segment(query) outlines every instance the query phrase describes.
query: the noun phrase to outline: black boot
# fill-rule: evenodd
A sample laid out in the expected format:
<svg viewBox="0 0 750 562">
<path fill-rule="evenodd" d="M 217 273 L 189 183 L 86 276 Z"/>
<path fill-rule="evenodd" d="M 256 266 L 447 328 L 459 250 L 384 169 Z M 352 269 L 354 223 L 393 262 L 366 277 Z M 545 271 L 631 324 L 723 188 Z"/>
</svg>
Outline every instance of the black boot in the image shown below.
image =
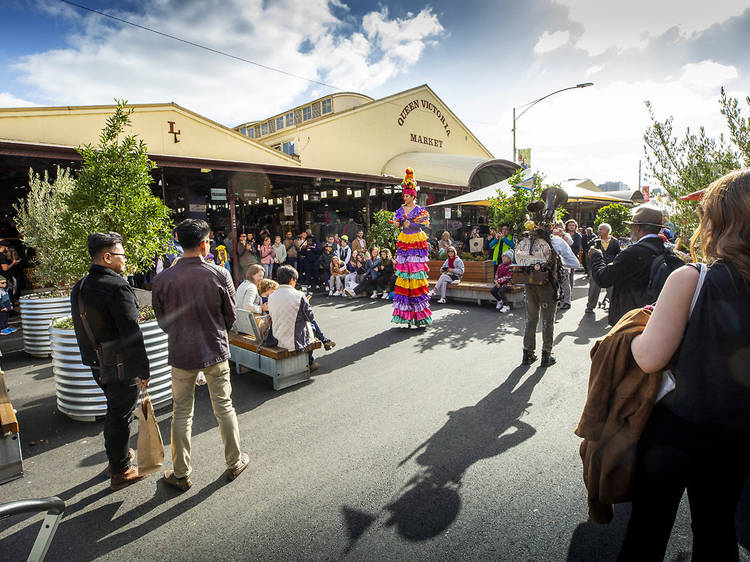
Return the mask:
<svg viewBox="0 0 750 562">
<path fill-rule="evenodd" d="M 523 353 L 522 365 L 530 365 L 537 360 L 537 356 L 535 355 L 534 351 L 530 351 L 525 349 L 524 348 Z"/>
<path fill-rule="evenodd" d="M 548 367 L 553 365 L 557 362 L 555 358 L 551 352 L 542 351 L 542 357 L 540 365 L 542 367 Z"/>
</svg>

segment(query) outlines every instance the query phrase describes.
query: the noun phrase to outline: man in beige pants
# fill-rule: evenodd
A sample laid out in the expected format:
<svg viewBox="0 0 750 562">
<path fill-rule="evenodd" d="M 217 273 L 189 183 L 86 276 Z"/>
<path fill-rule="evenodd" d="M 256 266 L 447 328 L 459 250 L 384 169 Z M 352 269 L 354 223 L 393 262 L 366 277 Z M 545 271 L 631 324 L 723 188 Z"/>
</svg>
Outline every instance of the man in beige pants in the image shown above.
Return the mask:
<svg viewBox="0 0 750 562">
<path fill-rule="evenodd" d="M 152 287 L 153 306 L 160 326 L 169 336 L 169 363 L 172 367 L 173 411 L 171 442 L 173 469 L 163 473 L 166 484 L 184 491 L 191 487 L 190 474 L 191 434 L 194 404 L 194 394 L 197 375 L 202 371 L 206 377 L 214 413 L 218 421 L 224 448 L 227 479 L 234 480 L 249 464 L 249 454 L 241 452 L 237 419 L 231 398 L 228 331 L 235 321 L 235 290 L 230 274 L 226 269 L 203 261 L 210 249 L 209 226 L 204 220 L 186 219 L 175 229 L 185 254 L 178 262 L 155 277 Z"/>
</svg>

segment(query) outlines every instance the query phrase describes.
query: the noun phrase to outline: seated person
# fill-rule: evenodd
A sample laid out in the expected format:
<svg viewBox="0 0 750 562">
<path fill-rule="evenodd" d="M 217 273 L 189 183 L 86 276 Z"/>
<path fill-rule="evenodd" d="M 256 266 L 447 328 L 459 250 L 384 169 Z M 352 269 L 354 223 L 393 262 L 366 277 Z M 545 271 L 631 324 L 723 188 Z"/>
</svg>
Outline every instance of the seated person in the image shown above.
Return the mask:
<svg viewBox="0 0 750 562">
<path fill-rule="evenodd" d="M 334 255 L 332 258 L 329 268 L 330 277 L 329 282 L 329 296 L 341 296 L 343 291 L 344 278 L 348 272 L 346 265 L 340 260 L 338 256 Z"/>
<path fill-rule="evenodd" d="M 246 279 L 241 283 L 237 289 L 236 295 L 235 310 L 237 314 L 237 319 L 233 329 L 240 333 L 251 334 L 255 333 L 249 323 L 248 313 L 261 314 L 268 311 L 268 305 L 263 303 L 258 290 L 258 286 L 264 278 L 265 273 L 263 267 L 258 264 L 253 264 L 248 267 L 246 271 Z"/>
<path fill-rule="evenodd" d="M 309 303 L 310 295 L 305 295 L 296 289 L 298 274 L 294 267 L 284 265 L 279 268 L 278 273 L 279 288 L 269 296 L 268 307 L 278 347 L 292 351 L 298 351 L 306 348 L 313 342 L 314 330 L 312 324 L 315 320 L 313 311 Z M 310 371 L 318 370 L 319 365 L 314 359 L 312 351 L 308 351 Z M 329 349 L 335 345 L 331 340 L 323 339 L 324 346 L 328 342 L 325 348 Z"/>
<path fill-rule="evenodd" d="M 448 231 L 444 231 L 441 238 L 438 242 L 438 257 L 441 259 L 445 259 L 447 256 L 447 252 L 449 247 L 455 247 L 453 242 Z"/>
<path fill-rule="evenodd" d="M 500 310 L 501 313 L 507 313 L 510 309 L 508 305 L 504 303 L 504 296 L 507 289 L 512 287 L 510 266 L 512 265 L 513 257 L 513 250 L 508 250 L 502 254 L 501 262 L 496 269 L 494 281 L 494 286 L 490 291 L 491 294 L 497 301 L 496 309 Z"/>
<path fill-rule="evenodd" d="M 382 293 L 382 299 L 388 299 L 395 286 L 395 273 L 392 255 L 390 250 L 385 248 L 380 251 L 380 258 L 381 262 L 379 276 L 375 283 L 376 290 L 373 294 L 374 299 L 377 295 L 378 291 Z"/>
<path fill-rule="evenodd" d="M 349 297 L 355 297 L 355 287 L 364 279 L 365 273 L 365 259 L 364 255 L 354 251 L 352 259 L 348 266 L 349 273 L 345 278 L 345 283 L 344 294 Z"/>
<path fill-rule="evenodd" d="M 354 290 L 355 294 L 359 295 L 376 290 L 376 282 L 378 278 L 381 261 L 378 247 L 372 247 L 370 250 L 370 256 L 365 265 L 365 275 L 363 280 Z"/>
<path fill-rule="evenodd" d="M 464 264 L 460 257 L 457 256 L 456 249 L 451 245 L 447 250 L 448 257 L 441 268 L 441 275 L 436 284 L 435 289 L 430 293 L 433 297 L 436 293 L 440 295 L 438 302 L 442 304 L 446 302 L 446 291 L 448 284 L 458 284 L 464 273 Z"/>
</svg>

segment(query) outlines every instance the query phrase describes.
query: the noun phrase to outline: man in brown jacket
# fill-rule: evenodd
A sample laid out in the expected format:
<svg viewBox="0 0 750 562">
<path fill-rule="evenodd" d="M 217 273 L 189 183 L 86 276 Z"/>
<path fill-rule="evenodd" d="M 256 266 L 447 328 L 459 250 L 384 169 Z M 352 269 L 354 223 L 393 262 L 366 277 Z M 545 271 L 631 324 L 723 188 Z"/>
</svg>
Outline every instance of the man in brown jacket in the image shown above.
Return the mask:
<svg viewBox="0 0 750 562">
<path fill-rule="evenodd" d="M 235 321 L 235 290 L 230 274 L 226 269 L 203 261 L 210 248 L 209 225 L 204 220 L 186 219 L 177 226 L 176 233 L 185 254 L 176 264 L 159 274 L 153 281 L 152 300 L 159 325 L 169 336 L 169 363 L 172 367 L 173 401 L 173 414 L 171 440 L 173 469 L 165 472 L 164 479 L 167 484 L 185 491 L 191 486 L 190 475 L 191 431 L 194 406 L 194 391 L 197 375 L 201 371 L 205 374 L 214 411 L 224 445 L 227 478 L 232 481 L 248 466 L 249 455 L 240 451 L 240 438 L 236 415 L 231 398 L 228 331 Z"/>
<path fill-rule="evenodd" d="M 651 312 L 645 309 L 634 309 L 625 314 L 603 339 L 597 341 L 591 351 L 592 364 L 586 403 L 575 434 L 584 439 L 579 449 L 583 463 L 583 475 L 588 494 L 589 515 L 595 522 L 608 523 L 613 517 L 613 504 L 630 501 L 637 443 L 651 413 L 662 383 L 662 373 L 647 374 L 638 367 L 630 350 L 632 340 L 643 331 Z"/>
</svg>

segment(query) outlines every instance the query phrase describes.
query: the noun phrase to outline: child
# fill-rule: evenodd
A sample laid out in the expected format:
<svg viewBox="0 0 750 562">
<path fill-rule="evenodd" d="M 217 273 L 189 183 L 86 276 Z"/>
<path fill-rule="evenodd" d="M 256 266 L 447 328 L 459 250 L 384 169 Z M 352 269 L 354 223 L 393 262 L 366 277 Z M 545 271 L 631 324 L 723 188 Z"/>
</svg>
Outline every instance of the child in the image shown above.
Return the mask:
<svg viewBox="0 0 750 562">
<path fill-rule="evenodd" d="M 341 296 L 343 291 L 344 279 L 347 273 L 347 267 L 339 260 L 338 256 L 333 255 L 330 267 L 329 292 L 329 296 Z"/>
<path fill-rule="evenodd" d="M 504 303 L 504 295 L 507 288 L 512 287 L 510 267 L 513 259 L 513 250 L 508 250 L 502 254 L 501 262 L 498 266 L 495 275 L 495 285 L 490 291 L 492 295 L 497 301 L 496 309 L 502 313 L 506 313 L 510 310 L 509 306 Z"/>
<path fill-rule="evenodd" d="M 9 313 L 12 309 L 12 303 L 7 288 L 8 283 L 6 278 L 4 276 L 0 276 L 0 335 L 9 335 L 17 331 L 17 328 L 8 327 L 8 321 Z"/>
<path fill-rule="evenodd" d="M 271 279 L 265 278 L 261 280 L 259 288 L 259 293 L 261 297 L 262 303 L 266 303 L 270 295 L 278 289 L 279 285 L 277 282 Z"/>
<path fill-rule="evenodd" d="M 214 256 L 212 253 L 208 253 L 205 258 L 205 261 L 208 263 L 214 263 Z"/>
</svg>

